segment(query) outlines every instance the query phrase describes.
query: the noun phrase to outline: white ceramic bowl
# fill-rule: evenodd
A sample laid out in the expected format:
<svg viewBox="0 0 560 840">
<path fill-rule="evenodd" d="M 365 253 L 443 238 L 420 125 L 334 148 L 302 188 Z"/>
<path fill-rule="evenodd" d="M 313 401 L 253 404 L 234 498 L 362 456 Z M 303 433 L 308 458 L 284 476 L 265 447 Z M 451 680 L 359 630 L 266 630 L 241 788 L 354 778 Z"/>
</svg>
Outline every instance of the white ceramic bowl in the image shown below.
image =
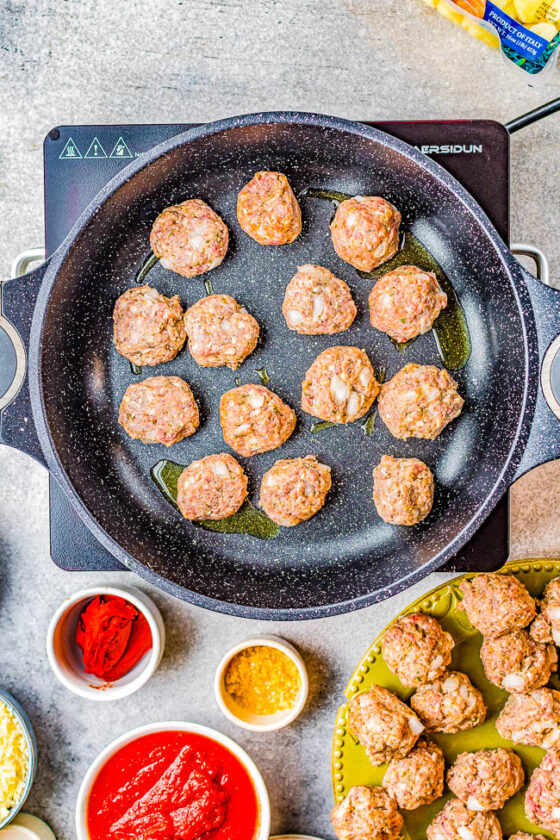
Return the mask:
<svg viewBox="0 0 560 840">
<path fill-rule="evenodd" d="M 98 586 L 80 590 L 63 602 L 54 614 L 49 626 L 47 637 L 47 653 L 50 665 L 59 681 L 68 689 L 81 697 L 96 701 L 112 701 L 131 695 L 142 687 L 156 671 L 162 657 L 165 641 L 165 629 L 162 617 L 156 605 L 146 594 L 134 588 Z M 98 595 L 110 595 L 124 598 L 135 606 L 146 618 L 152 634 L 152 647 L 129 673 L 113 683 L 108 683 L 84 671 L 81 653 L 75 641 L 76 630 L 80 614 L 89 601 Z"/>
<path fill-rule="evenodd" d="M 4 830 L 19 813 L 29 794 L 35 778 L 37 763 L 37 742 L 35 733 L 31 722 L 25 710 L 19 702 L 7 691 L 0 687 L 0 703 L 4 704 L 13 714 L 20 726 L 24 736 L 27 746 L 29 763 L 24 788 L 21 796 L 6 817 L 0 821 L 0 830 Z"/>
<path fill-rule="evenodd" d="M 280 638 L 272 635 L 265 635 L 248 639 L 236 645 L 228 651 L 219 664 L 215 674 L 214 687 L 216 700 L 220 709 L 230 721 L 248 730 L 264 732 L 278 730 L 292 723 L 301 713 L 307 700 L 309 689 L 309 684 L 307 672 L 304 662 L 300 654 L 291 644 Z M 281 651 L 289 657 L 297 667 L 301 681 L 301 686 L 295 702 L 291 708 L 268 715 L 258 715 L 248 712 L 235 702 L 226 690 L 224 681 L 227 667 L 232 658 L 240 651 L 252 646 L 268 646 Z"/>
<path fill-rule="evenodd" d="M 142 736 L 158 732 L 179 731 L 203 735 L 222 745 L 238 758 L 250 776 L 257 796 L 260 812 L 260 821 L 255 840 L 269 840 L 270 828 L 270 805 L 267 790 L 260 772 L 252 760 L 238 744 L 226 736 L 215 730 L 198 724 L 173 721 L 155 723 L 139 727 L 126 733 L 109 744 L 97 757 L 89 768 L 79 789 L 76 807 L 76 826 L 77 840 L 91 840 L 87 828 L 87 802 L 92 785 L 102 767 L 120 748 Z"/>
</svg>

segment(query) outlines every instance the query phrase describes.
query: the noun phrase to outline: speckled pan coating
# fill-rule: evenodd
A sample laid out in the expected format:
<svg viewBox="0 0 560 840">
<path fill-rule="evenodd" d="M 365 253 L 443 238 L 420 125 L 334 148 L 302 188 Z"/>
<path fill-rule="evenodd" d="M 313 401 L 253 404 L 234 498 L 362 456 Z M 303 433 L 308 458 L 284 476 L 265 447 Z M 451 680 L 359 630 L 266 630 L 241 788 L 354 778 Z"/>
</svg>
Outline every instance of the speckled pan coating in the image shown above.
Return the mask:
<svg viewBox="0 0 560 840">
<path fill-rule="evenodd" d="M 25 409 L 10 441 L 44 460 L 98 540 L 122 562 L 162 588 L 200 605 L 247 616 L 274 618 L 309 618 L 351 610 L 378 601 L 418 580 L 459 552 L 518 473 L 560 454 L 558 423 L 537 396 L 539 360 L 557 330 L 560 304 L 555 294 L 528 277 L 513 259 L 478 206 L 448 173 L 412 148 L 369 127 L 320 115 L 278 113 L 249 115 L 196 128 L 166 142 L 134 161 L 106 186 L 44 268 L 4 290 L 4 311 L 29 344 L 29 388 L 37 437 Z M 257 169 L 275 168 L 286 173 L 297 194 L 306 186 L 330 187 L 356 194 L 382 194 L 403 212 L 403 223 L 433 252 L 451 278 L 462 301 L 473 340 L 473 354 L 466 368 L 455 375 L 467 400 L 462 416 L 435 441 L 395 442 L 379 422 L 368 440 L 359 426 L 332 428 L 312 437 L 302 423 L 285 446 L 285 458 L 309 452 L 333 466 L 333 488 L 322 515 L 264 545 L 248 537 L 209 533 L 182 522 L 148 477 L 153 459 L 140 443 L 126 440 L 116 424 L 117 401 L 132 378 L 128 364 L 111 349 L 111 312 L 116 298 L 127 288 L 148 251 L 150 226 L 160 209 L 192 195 L 203 197 L 234 231 L 237 193 Z M 345 280 L 357 301 L 359 314 L 347 335 L 391 376 L 407 361 L 439 363 L 431 334 L 420 337 L 403 356 L 369 326 L 366 300 L 371 285 L 333 254 L 327 230 L 332 211 L 328 202 L 302 198 L 303 231 L 293 245 L 268 250 L 234 232 L 228 258 L 211 273 L 214 289 L 245 301 L 263 328 L 263 342 L 238 371 L 244 381 L 257 381 L 254 368 L 267 367 L 272 387 L 288 404 L 298 392 L 302 376 L 320 351 L 336 343 L 336 337 L 302 337 L 288 330 L 280 313 L 286 278 L 311 258 Z M 432 516 L 405 538 L 371 516 L 371 468 L 384 451 L 421 458 L 433 469 L 440 491 Z M 185 463 L 224 448 L 216 412 L 221 394 L 233 386 L 231 371 L 189 370 L 189 381 L 201 409 L 201 427 L 194 437 L 175 446 L 174 458 Z M 168 295 L 180 290 L 184 307 L 205 295 L 201 280 L 185 284 L 158 266 L 149 281 Z M 277 457 L 274 452 L 252 459 L 247 468 L 252 489 Z M 184 375 L 185 351 L 160 372 Z M 27 383 L 10 412 L 26 404 Z M 31 310 L 42 278 L 31 328 Z M 532 305 L 539 316 L 538 339 Z"/>
</svg>

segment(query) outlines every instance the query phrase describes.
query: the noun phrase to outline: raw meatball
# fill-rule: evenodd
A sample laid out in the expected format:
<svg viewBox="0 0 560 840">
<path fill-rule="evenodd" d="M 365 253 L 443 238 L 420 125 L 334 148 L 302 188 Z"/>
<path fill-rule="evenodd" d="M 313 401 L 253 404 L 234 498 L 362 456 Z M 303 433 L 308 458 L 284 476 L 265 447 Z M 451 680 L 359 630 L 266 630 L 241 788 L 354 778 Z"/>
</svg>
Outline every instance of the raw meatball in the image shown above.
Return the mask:
<svg viewBox="0 0 560 840">
<path fill-rule="evenodd" d="M 117 351 L 135 365 L 144 366 L 151 366 L 173 360 L 185 343 L 186 333 L 179 296 L 167 297 L 147 285 L 130 288 L 117 299 L 114 309 L 114 343 Z"/>
<path fill-rule="evenodd" d="M 380 685 L 373 685 L 369 691 L 356 695 L 349 700 L 348 727 L 364 748 L 372 764 L 379 765 L 397 758 L 404 758 L 414 746 L 424 728 L 415 713 L 392 692 Z"/>
<path fill-rule="evenodd" d="M 426 831 L 427 840 L 502 840 L 502 832 L 499 821 L 494 814 L 489 812 L 485 813 L 470 811 L 459 799 L 451 799 L 437 815 L 428 827 Z"/>
<path fill-rule="evenodd" d="M 224 365 L 235 371 L 239 366 L 256 347 L 259 336 L 259 324 L 232 296 L 217 294 L 203 298 L 186 311 L 185 320 L 189 351 L 197 363 L 204 367 L 214 367 Z"/>
<path fill-rule="evenodd" d="M 384 455 L 379 464 L 373 471 L 374 484 L 373 489 L 373 498 L 378 513 L 385 522 L 397 525 L 414 525 L 426 518 L 432 509 L 434 493 L 434 479 L 430 468 L 423 462 L 416 458 L 396 458 Z"/>
<path fill-rule="evenodd" d="M 545 688 L 541 688 L 526 694 L 516 694 L 509 697 L 496 721 L 496 728 L 502 738 L 521 744 L 540 747 L 544 749 L 560 748 L 560 691 Z"/>
<path fill-rule="evenodd" d="M 535 835 L 523 832 L 517 832 L 514 834 L 509 836 L 509 840 L 546 840 L 545 836 L 540 834 Z"/>
<path fill-rule="evenodd" d="M 246 384 L 233 389 L 225 393 L 220 399 L 220 421 L 225 441 L 240 455 L 247 457 L 274 449 L 282 445 L 290 436 L 295 428 L 296 416 L 292 409 L 275 394 L 263 386 L 256 384 Z"/>
<path fill-rule="evenodd" d="M 452 636 L 443 630 L 436 618 L 420 613 L 414 613 L 401 617 L 388 628 L 382 642 L 383 657 L 390 670 L 398 676 L 402 684 L 408 687 L 415 687 L 423 683 L 433 681 L 443 674 L 451 661 L 451 653 L 454 643 Z"/>
<path fill-rule="evenodd" d="M 467 675 L 456 671 L 450 671 L 431 683 L 424 684 L 420 686 L 410 700 L 411 705 L 428 731 L 448 733 L 452 734 L 464 730 L 476 727 L 484 721 L 486 714 L 486 708 L 482 694 L 472 684 Z"/>
<path fill-rule="evenodd" d="M 381 787 L 356 786 L 351 788 L 346 798 L 340 803 L 334 806 L 331 812 L 331 820 L 335 834 L 341 840 L 398 840 L 403 823 L 403 819 L 398 811 L 394 797 Z"/>
<path fill-rule="evenodd" d="M 352 422 L 367 413 L 379 392 L 379 385 L 366 352 L 355 347 L 336 346 L 323 351 L 315 360 L 306 373 L 302 386 L 302 409 L 307 413 L 324 420 L 340 424 Z"/>
<path fill-rule="evenodd" d="M 542 600 L 540 604 L 541 611 L 533 623 L 530 629 L 531 635 L 538 641 L 543 643 L 550 642 L 560 645 L 560 576 L 550 581 L 547 585 L 544 591 Z"/>
<path fill-rule="evenodd" d="M 357 196 L 341 202 L 330 225 L 333 246 L 339 257 L 359 270 L 369 272 L 395 255 L 399 246 L 399 229 L 401 221 L 401 214 L 394 206 L 382 198 L 375 196 Z"/>
<path fill-rule="evenodd" d="M 472 811 L 489 811 L 500 810 L 508 799 L 516 794 L 523 785 L 525 776 L 520 758 L 510 749 L 499 748 L 482 750 L 470 753 L 466 752 L 459 754 L 447 773 L 447 783 L 452 792 Z"/>
<path fill-rule="evenodd" d="M 252 238 L 262 245 L 280 245 L 292 243 L 301 232 L 302 222 L 300 207 L 286 176 L 280 172 L 268 171 L 258 171 L 239 193 L 237 203 L 237 218 L 242 229 Z"/>
<path fill-rule="evenodd" d="M 403 343 L 429 331 L 442 309 L 447 306 L 447 295 L 441 290 L 435 273 L 410 265 L 405 265 L 397 268 L 381 277 L 374 286 L 369 296 L 370 319 L 373 327 L 387 334 L 399 343 Z"/>
<path fill-rule="evenodd" d="M 442 751 L 438 745 L 422 737 L 405 758 L 395 759 L 391 762 L 383 780 L 383 786 L 396 798 L 399 809 L 412 810 L 430 803 L 443 795 L 445 762 Z"/>
<path fill-rule="evenodd" d="M 486 675 L 491 682 L 511 693 L 523 693 L 546 685 L 553 671 L 557 669 L 557 653 L 553 644 L 543 645 L 535 641 L 526 630 L 516 630 L 494 639 L 486 638 L 482 646 L 480 653 Z"/>
<path fill-rule="evenodd" d="M 486 637 L 497 637 L 517 629 L 522 629 L 532 621 L 536 611 L 535 602 L 523 584 L 515 576 L 492 573 L 480 574 L 462 581 L 460 586 L 463 596 L 460 608 L 464 609 L 471 624 Z"/>
<path fill-rule="evenodd" d="M 311 518 L 324 506 L 326 496 L 331 486 L 331 468 L 317 461 L 316 457 L 310 455 L 302 458 L 278 460 L 265 474 L 262 479 L 259 504 L 276 524 L 286 527 L 291 527 Z"/>
<path fill-rule="evenodd" d="M 215 268 L 221 264 L 227 252 L 229 236 L 227 227 L 221 218 L 201 199 L 191 199 L 167 208 L 156 218 L 151 231 L 150 242 L 153 252 L 160 260 L 162 266 L 185 277 L 194 277 Z"/>
<path fill-rule="evenodd" d="M 334 334 L 348 329 L 356 317 L 357 310 L 349 288 L 344 281 L 336 277 L 326 268 L 316 265 L 307 264 L 299 267 L 286 289 L 283 305 L 283 313 L 288 327 L 296 332 L 309 335 L 322 334 Z"/>
<path fill-rule="evenodd" d="M 550 751 L 545 756 L 540 765 L 534 770 L 526 793 L 525 804 L 525 811 L 529 820 L 541 828 L 551 832 L 558 837 L 560 833 L 560 751 Z"/>
<path fill-rule="evenodd" d="M 124 394 L 120 406 L 118 420 L 129 436 L 145 443 L 159 443 L 170 446 L 193 434 L 199 426 L 199 411 L 190 387 L 184 380 L 176 376 L 157 376 L 129 385 Z"/>
<path fill-rule="evenodd" d="M 380 416 L 393 436 L 400 439 L 416 438 L 435 439 L 451 421 L 461 413 L 464 401 L 457 391 L 457 384 L 447 371 L 431 365 L 422 365 L 409 363 L 390 380 L 382 386 L 378 404 Z"/>
<path fill-rule="evenodd" d="M 178 480 L 177 491 L 177 504 L 183 516 L 190 520 L 220 520 L 232 515 L 240 508 L 247 495 L 248 479 L 239 463 L 230 454 L 222 453 L 208 456 L 192 463 L 182 472 Z"/>
</svg>

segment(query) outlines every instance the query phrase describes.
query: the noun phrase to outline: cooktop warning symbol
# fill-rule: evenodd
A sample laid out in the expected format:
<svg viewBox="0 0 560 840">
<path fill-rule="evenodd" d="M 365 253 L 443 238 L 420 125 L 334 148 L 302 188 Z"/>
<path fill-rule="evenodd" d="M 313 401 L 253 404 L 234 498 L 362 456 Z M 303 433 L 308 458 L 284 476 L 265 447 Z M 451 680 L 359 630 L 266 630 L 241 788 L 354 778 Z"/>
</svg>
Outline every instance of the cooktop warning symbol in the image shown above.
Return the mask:
<svg viewBox="0 0 560 840">
<path fill-rule="evenodd" d="M 69 137 L 60 155 L 59 154 L 59 159 L 81 159 L 82 155 L 79 150 L 77 146 L 71 137 Z"/>
<path fill-rule="evenodd" d="M 107 158 L 107 155 L 102 145 L 97 137 L 94 137 L 85 155 L 85 159 L 94 159 Z"/>
<path fill-rule="evenodd" d="M 109 156 L 111 158 L 119 158 L 123 159 L 128 158 L 133 158 L 133 155 L 130 150 L 128 146 L 121 135 L 117 141 L 114 147 Z"/>
</svg>

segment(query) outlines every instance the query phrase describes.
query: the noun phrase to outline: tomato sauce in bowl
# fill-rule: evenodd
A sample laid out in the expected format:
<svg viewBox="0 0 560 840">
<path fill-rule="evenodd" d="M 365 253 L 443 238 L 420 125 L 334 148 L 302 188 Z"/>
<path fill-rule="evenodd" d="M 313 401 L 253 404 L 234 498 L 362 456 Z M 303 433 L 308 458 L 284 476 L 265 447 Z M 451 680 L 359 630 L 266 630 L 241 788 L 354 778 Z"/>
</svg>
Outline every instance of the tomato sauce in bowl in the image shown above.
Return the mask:
<svg viewBox="0 0 560 840">
<path fill-rule="evenodd" d="M 249 771 L 238 757 L 227 747 L 204 734 L 180 730 L 161 730 L 139 736 L 120 747 L 102 765 L 92 783 L 86 803 L 86 826 L 89 840 L 197 840 L 258 840 L 261 819 L 259 798 Z"/>
</svg>

